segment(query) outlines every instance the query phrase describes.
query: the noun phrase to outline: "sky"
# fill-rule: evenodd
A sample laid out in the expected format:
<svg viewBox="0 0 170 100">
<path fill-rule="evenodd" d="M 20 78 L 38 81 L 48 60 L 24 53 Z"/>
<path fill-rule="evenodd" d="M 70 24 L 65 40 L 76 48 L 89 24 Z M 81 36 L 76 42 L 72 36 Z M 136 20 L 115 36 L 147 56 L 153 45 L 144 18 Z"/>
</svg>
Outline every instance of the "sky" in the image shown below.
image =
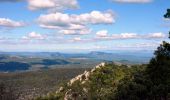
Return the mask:
<svg viewBox="0 0 170 100">
<path fill-rule="evenodd" d="M 166 8 L 170 8 L 170 1 L 166 0 L 99 0 L 34 0 L 0 0 L 0 51 L 9 52 L 37 51 L 56 52 L 77 52 L 100 51 L 122 51 L 155 50 L 163 40 L 169 41 L 167 37 L 170 26 L 170 19 L 164 19 L 163 16 L 166 12 Z"/>
</svg>

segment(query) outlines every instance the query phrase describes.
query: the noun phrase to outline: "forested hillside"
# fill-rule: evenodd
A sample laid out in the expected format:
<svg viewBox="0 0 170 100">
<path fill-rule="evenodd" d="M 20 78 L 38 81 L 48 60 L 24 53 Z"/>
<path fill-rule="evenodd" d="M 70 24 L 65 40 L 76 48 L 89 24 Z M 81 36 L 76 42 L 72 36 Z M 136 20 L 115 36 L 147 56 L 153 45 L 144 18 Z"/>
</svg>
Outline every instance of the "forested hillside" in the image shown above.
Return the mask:
<svg viewBox="0 0 170 100">
<path fill-rule="evenodd" d="M 51 93 L 46 96 L 43 96 L 35 99 L 39 100 L 169 100 L 170 98 L 170 77 L 169 79 L 170 74 L 169 65 L 163 65 L 165 64 L 169 64 L 170 60 L 169 57 L 167 62 L 160 65 L 153 61 L 158 58 L 157 57 L 152 59 L 149 65 L 142 65 L 130 66 L 118 64 L 110 63 L 104 63 L 98 66 L 97 66 L 90 71 L 86 71 L 83 73 L 72 79 L 67 83 L 61 86 L 55 93 Z M 167 67 L 167 69 L 164 68 Z"/>
<path fill-rule="evenodd" d="M 62 86 L 60 88 L 57 92 L 46 95 L 48 96 L 43 96 L 36 99 L 39 100 L 170 100 L 170 44 L 167 42 L 163 41 L 163 42 L 157 49 L 154 54 L 154 56 L 147 65 L 141 65 L 131 66 L 119 64 L 111 63 L 102 63 L 98 66 L 97 66 L 90 71 L 85 71 L 85 72 L 70 80 L 69 82 Z M 170 18 L 170 9 L 168 9 L 166 14 L 163 16 L 166 18 Z"/>
</svg>

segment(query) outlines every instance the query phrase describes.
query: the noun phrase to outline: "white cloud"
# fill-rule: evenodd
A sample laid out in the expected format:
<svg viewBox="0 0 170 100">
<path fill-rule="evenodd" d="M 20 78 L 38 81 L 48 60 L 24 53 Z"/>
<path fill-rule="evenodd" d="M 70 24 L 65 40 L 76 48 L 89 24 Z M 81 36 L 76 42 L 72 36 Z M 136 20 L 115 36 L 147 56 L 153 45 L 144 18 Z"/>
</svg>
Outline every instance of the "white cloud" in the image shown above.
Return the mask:
<svg viewBox="0 0 170 100">
<path fill-rule="evenodd" d="M 100 31 L 99 31 L 95 34 L 99 37 L 106 37 L 108 35 L 108 31 L 106 30 L 102 30 Z"/>
<path fill-rule="evenodd" d="M 163 22 L 164 21 L 161 25 L 161 27 L 165 27 L 169 28 L 170 26 L 170 18 L 163 18 Z"/>
<path fill-rule="evenodd" d="M 153 1 L 151 0 L 110 0 L 114 2 L 125 3 L 149 3 Z"/>
<path fill-rule="evenodd" d="M 0 2 L 15 2 L 24 1 L 26 0 L 0 0 Z"/>
<path fill-rule="evenodd" d="M 106 30 L 103 30 L 96 32 L 96 35 L 98 39 L 127 39 L 134 38 L 138 38 L 138 35 L 135 33 L 126 33 L 116 34 L 108 35 L 108 31 Z"/>
<path fill-rule="evenodd" d="M 158 38 L 159 39 L 164 38 L 167 36 L 165 34 L 160 32 L 156 33 L 143 34 L 143 35 L 135 33 L 124 33 L 116 34 L 108 35 L 108 31 L 106 30 L 103 30 L 96 32 L 96 35 L 97 39 L 102 40 L 102 39 L 105 40 L 122 39 L 145 39 Z"/>
<path fill-rule="evenodd" d="M 120 36 L 120 38 L 126 38 L 124 39 L 129 38 L 137 38 L 138 37 L 136 33 L 121 33 Z"/>
<path fill-rule="evenodd" d="M 4 18 L 0 18 L 0 26 L 5 27 L 20 27 L 25 26 L 25 23 L 11 20 L 12 19 Z"/>
<path fill-rule="evenodd" d="M 147 36 L 150 38 L 164 38 L 165 36 L 166 35 L 160 32 L 158 33 L 151 33 Z"/>
<path fill-rule="evenodd" d="M 78 4 L 77 0 L 28 0 L 28 8 L 31 10 L 47 9 L 57 10 L 72 9 L 78 8 Z"/>
<path fill-rule="evenodd" d="M 0 37 L 0 41 L 8 40 L 10 38 L 8 38 L 1 36 Z"/>
<path fill-rule="evenodd" d="M 117 43 L 113 45 L 112 45 L 106 49 L 108 50 L 110 47 L 110 50 L 154 50 L 158 47 L 156 46 L 159 46 L 161 42 L 157 42 L 149 41 L 145 42 L 147 41 L 141 41 L 143 42 L 139 41 L 141 42 L 135 41 L 137 42 L 130 43 L 126 42 L 128 43 L 123 43 L 119 42 L 121 43 Z"/>
<path fill-rule="evenodd" d="M 77 23 L 81 23 L 84 24 L 82 23 L 93 24 L 111 24 L 115 22 L 115 20 L 113 14 L 113 13 L 108 11 L 108 12 L 93 11 L 91 13 L 87 13 L 79 15 L 72 15 L 72 18 L 76 20 L 73 22 Z"/>
<path fill-rule="evenodd" d="M 91 32 L 91 30 L 87 29 L 82 29 L 80 30 L 60 30 L 59 33 L 67 35 L 83 35 L 87 34 Z"/>
<path fill-rule="evenodd" d="M 1 40 L 5 37 L 0 36 L 0 40 Z"/>
<path fill-rule="evenodd" d="M 81 25 L 88 24 L 111 24 L 115 22 L 115 20 L 113 14 L 110 12 L 103 12 L 103 13 L 99 11 L 92 11 L 91 13 L 87 13 L 78 15 L 73 14 L 69 15 L 70 14 L 64 14 L 59 12 L 45 15 L 41 15 L 38 19 L 38 21 L 41 27 L 42 26 L 47 28 L 51 27 L 54 28 L 58 28 L 73 27 L 73 26 L 80 27 L 84 27 Z"/>
<path fill-rule="evenodd" d="M 164 21 L 170 21 L 170 18 L 163 18 Z"/>
<path fill-rule="evenodd" d="M 60 33 L 63 32 L 65 34 L 86 34 L 90 32 L 88 26 L 88 25 L 105 24 L 113 24 L 115 21 L 115 17 L 113 13 L 114 12 L 109 11 L 103 12 L 97 11 L 93 11 L 89 13 L 80 14 L 80 15 L 73 14 L 69 14 L 59 13 L 61 12 L 54 13 L 43 15 L 40 16 L 37 20 L 38 24 L 39 22 L 40 27 L 52 29 L 58 29 Z"/>
<path fill-rule="evenodd" d="M 34 32 L 29 33 L 27 36 L 23 36 L 22 39 L 28 40 L 33 39 L 37 39 L 41 40 L 46 39 L 46 36 L 45 35 L 41 35 L 41 34 Z"/>
<path fill-rule="evenodd" d="M 80 41 L 83 40 L 79 37 L 76 37 L 72 40 L 75 41 Z"/>
</svg>

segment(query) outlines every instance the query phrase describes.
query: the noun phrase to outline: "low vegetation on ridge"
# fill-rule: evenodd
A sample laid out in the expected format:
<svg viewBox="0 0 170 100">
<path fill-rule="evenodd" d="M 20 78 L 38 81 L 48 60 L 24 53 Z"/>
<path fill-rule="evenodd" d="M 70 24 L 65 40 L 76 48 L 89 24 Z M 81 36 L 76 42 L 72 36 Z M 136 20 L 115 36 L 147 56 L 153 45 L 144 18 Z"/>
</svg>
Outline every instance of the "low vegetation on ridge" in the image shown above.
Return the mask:
<svg viewBox="0 0 170 100">
<path fill-rule="evenodd" d="M 85 71 L 84 74 L 81 74 L 74 78 L 64 85 L 60 87 L 60 89 L 55 93 L 48 94 L 47 96 L 37 98 L 37 100 L 64 100 L 62 99 L 69 100 L 107 100 L 114 99 L 116 96 L 116 92 L 118 91 L 118 87 L 122 82 L 122 81 L 126 79 L 130 79 L 132 80 L 133 76 L 136 72 L 141 72 L 145 69 L 145 65 L 139 66 L 141 65 L 135 66 L 118 65 L 113 63 L 109 63 L 102 66 L 98 66 L 93 69 L 90 71 Z M 131 80 L 127 80 L 129 81 Z"/>
<path fill-rule="evenodd" d="M 96 67 L 90 71 L 84 73 L 79 75 L 71 80 L 63 86 L 55 93 L 48 94 L 47 96 L 37 98 L 37 100 L 170 100 L 170 43 L 163 41 L 163 42 L 157 49 L 154 54 L 155 56 L 150 60 L 149 64 L 145 65 L 130 66 L 112 63 L 106 64 L 107 63 L 102 63 L 101 65 Z M 170 18 L 170 9 L 168 9 L 166 14 L 163 16 L 166 18 Z"/>
<path fill-rule="evenodd" d="M 155 53 L 155 57 L 151 59 L 150 63 L 147 65 L 137 65 L 131 66 L 112 63 L 102 63 L 98 66 L 97 66 L 90 71 L 86 71 L 83 73 L 72 79 L 67 83 L 62 86 L 54 93 L 50 93 L 46 96 L 44 96 L 36 98 L 36 100 L 169 100 L 170 98 L 170 77 L 169 79 L 170 73 L 170 56 L 165 53 L 169 53 L 170 51 L 169 47 L 170 47 L 168 43 L 164 42 L 158 49 Z"/>
</svg>

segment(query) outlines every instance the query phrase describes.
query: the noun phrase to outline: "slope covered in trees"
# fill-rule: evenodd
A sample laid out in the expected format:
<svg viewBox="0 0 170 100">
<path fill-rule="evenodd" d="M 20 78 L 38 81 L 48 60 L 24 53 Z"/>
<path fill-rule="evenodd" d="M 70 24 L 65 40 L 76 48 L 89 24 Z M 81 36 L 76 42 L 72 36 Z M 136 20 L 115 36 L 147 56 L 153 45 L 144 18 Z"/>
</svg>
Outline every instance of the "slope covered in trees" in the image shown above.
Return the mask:
<svg viewBox="0 0 170 100">
<path fill-rule="evenodd" d="M 170 44 L 167 42 L 163 41 L 163 42 L 157 49 L 154 53 L 155 56 L 151 59 L 148 65 L 129 66 L 125 65 L 114 64 L 114 63 L 109 64 L 105 64 L 101 66 L 98 66 L 90 71 L 80 75 L 71 80 L 63 86 L 55 93 L 50 94 L 44 97 L 40 97 L 36 99 L 39 100 L 91 100 L 170 100 Z M 166 14 L 163 16 L 166 18 L 170 18 L 170 9 L 168 9 Z"/>
<path fill-rule="evenodd" d="M 132 77 L 138 72 L 140 72 L 144 70 L 144 65 L 140 66 L 129 66 L 116 64 L 112 63 L 110 63 L 106 64 L 100 65 L 94 68 L 90 71 L 85 71 L 83 74 L 79 75 L 71 80 L 67 83 L 65 84 L 55 93 L 48 94 L 47 96 L 37 98 L 37 100 L 63 100 L 64 98 L 67 100 L 108 100 L 115 99 L 117 95 L 118 86 L 125 80 L 127 79 L 131 79 L 132 81 Z M 126 80 L 129 81 L 131 80 Z"/>
</svg>

